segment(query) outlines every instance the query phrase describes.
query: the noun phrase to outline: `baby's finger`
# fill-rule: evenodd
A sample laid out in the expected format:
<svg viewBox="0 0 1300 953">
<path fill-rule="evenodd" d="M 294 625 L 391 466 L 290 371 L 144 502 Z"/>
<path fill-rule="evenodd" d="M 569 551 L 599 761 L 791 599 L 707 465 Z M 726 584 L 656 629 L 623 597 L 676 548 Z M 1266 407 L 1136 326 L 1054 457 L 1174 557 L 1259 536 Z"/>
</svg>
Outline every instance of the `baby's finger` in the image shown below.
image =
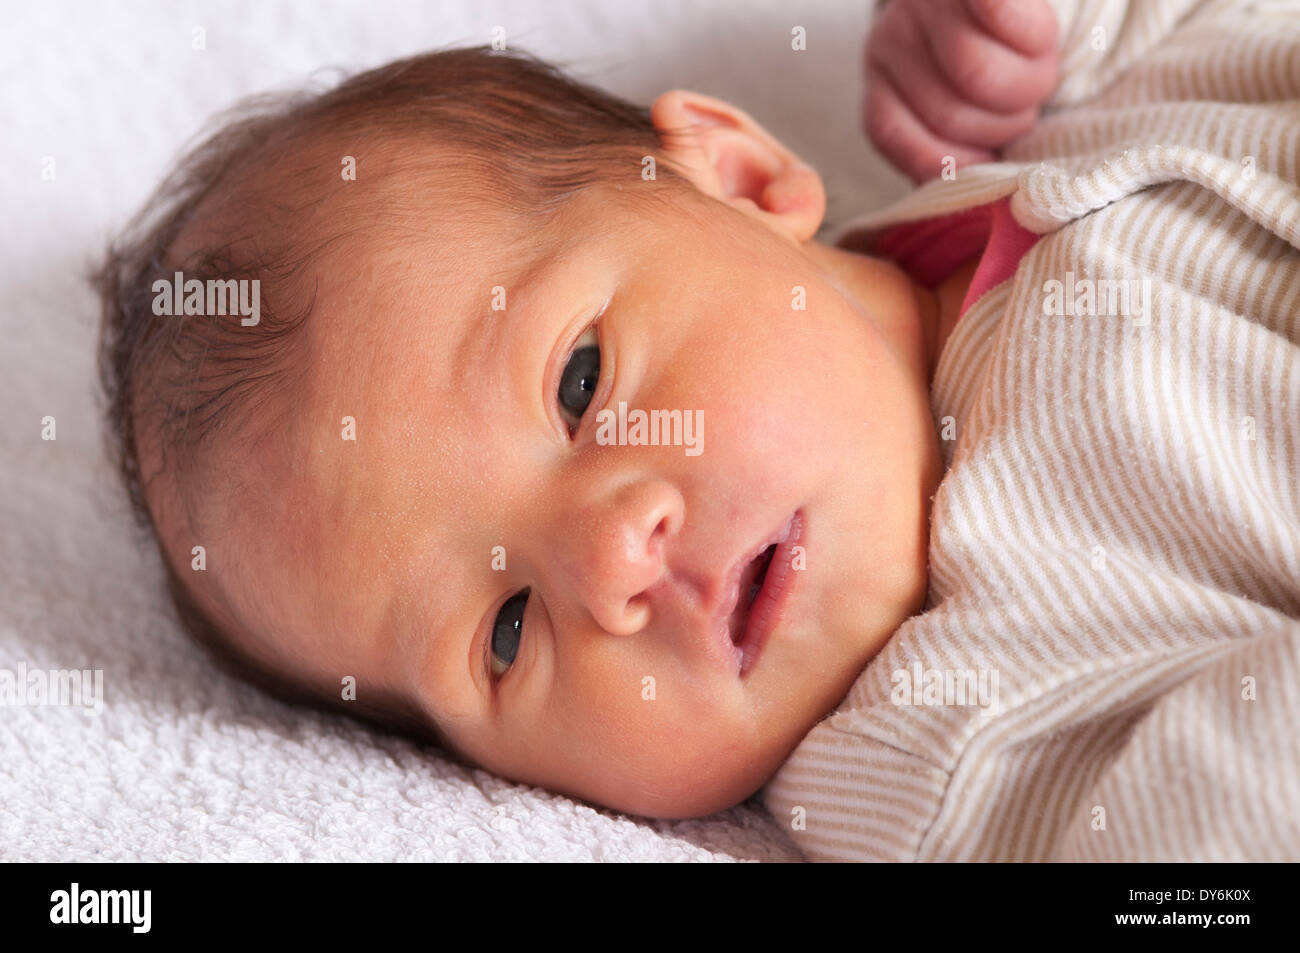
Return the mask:
<svg viewBox="0 0 1300 953">
<path fill-rule="evenodd" d="M 1058 77 L 1057 54 L 1055 50 L 1036 58 L 1027 58 L 994 39 L 976 24 L 964 7 L 955 7 L 951 14 L 919 25 L 934 58 L 946 78 L 965 100 L 994 112 L 1013 113 L 1041 104 L 1051 95 Z"/>
<path fill-rule="evenodd" d="M 934 136 L 911 112 L 885 74 L 875 71 L 868 78 L 864 106 L 864 128 L 872 143 L 890 162 L 919 184 L 940 175 L 949 160 L 959 167 L 990 161 L 994 158 L 990 151 L 966 147 Z"/>
<path fill-rule="evenodd" d="M 940 138 L 977 147 L 996 148 L 1034 127 L 1038 111 L 1035 105 L 1011 114 L 996 113 L 968 103 L 947 83 L 932 56 L 917 24 L 908 22 L 899 26 L 899 45 L 870 45 L 867 51 L 867 69 L 883 72 L 889 77 L 892 86 L 926 127 Z M 904 55 L 899 54 L 900 50 L 912 51 Z"/>
<path fill-rule="evenodd" d="M 1045 0 L 966 0 L 967 9 L 978 24 L 993 37 L 1027 57 L 1034 58 L 1052 51 L 1056 48 L 1059 35 L 1059 26 L 1053 7 Z"/>
</svg>

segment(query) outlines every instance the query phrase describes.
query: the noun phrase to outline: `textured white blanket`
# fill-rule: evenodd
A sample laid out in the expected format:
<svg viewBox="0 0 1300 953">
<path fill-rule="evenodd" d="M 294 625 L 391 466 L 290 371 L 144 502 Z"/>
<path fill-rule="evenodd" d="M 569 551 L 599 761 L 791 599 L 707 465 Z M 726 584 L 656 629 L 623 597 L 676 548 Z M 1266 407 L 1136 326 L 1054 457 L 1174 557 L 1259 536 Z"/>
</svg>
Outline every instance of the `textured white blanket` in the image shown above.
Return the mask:
<svg viewBox="0 0 1300 953">
<path fill-rule="evenodd" d="M 775 0 L 638 4 L 587 2 L 247 3 L 33 3 L 11 7 L 0 32 L 0 114 L 5 117 L 0 263 L 0 669 L 103 671 L 103 713 L 56 707 L 0 707 L 0 860 L 434 859 L 661 860 L 798 859 L 798 850 L 754 803 L 698 822 L 658 823 L 618 816 L 458 767 L 341 719 L 296 712 L 214 672 L 170 620 L 157 559 L 128 534 L 124 501 L 104 460 L 91 387 L 96 308 L 81 276 L 105 239 L 145 197 L 183 141 L 239 95 L 298 83 L 321 67 L 361 68 L 443 44 L 488 42 L 493 26 L 504 26 L 508 42 L 567 64 L 578 74 L 642 102 L 673 86 L 693 87 L 737 102 L 826 174 L 833 212 L 844 214 L 883 204 L 902 184 L 868 153 L 857 128 L 859 54 L 868 3 L 801 3 L 797 18 Z M 794 26 L 807 30 L 807 51 L 790 50 Z M 44 417 L 54 418 L 56 440 L 42 440 Z"/>
</svg>

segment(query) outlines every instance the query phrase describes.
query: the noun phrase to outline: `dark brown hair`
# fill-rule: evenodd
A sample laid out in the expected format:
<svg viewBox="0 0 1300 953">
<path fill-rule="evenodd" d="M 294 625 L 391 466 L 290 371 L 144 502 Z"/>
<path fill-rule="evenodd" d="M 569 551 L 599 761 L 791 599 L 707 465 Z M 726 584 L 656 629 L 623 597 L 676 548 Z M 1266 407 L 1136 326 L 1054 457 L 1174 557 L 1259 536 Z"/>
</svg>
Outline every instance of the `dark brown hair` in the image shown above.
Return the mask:
<svg viewBox="0 0 1300 953">
<path fill-rule="evenodd" d="M 219 469 L 222 442 L 242 438 L 255 410 L 302 370 L 294 349 L 313 306 L 313 266 L 322 250 L 343 233 L 372 225 L 361 203 L 347 204 L 339 156 L 361 149 L 325 149 L 322 143 L 399 143 L 437 147 L 439 156 L 456 156 L 457 173 L 443 183 L 520 214 L 546 214 L 572 195 L 613 177 L 647 186 L 639 194 L 654 197 L 686 183 L 663 153 L 648 111 L 573 79 L 529 54 L 478 47 L 429 52 L 361 73 L 326 91 L 274 94 L 246 100 L 221 117 L 218 129 L 187 152 L 115 243 L 92 278 L 103 305 L 98 360 L 109 446 L 139 528 L 163 554 L 168 590 L 184 629 L 209 650 L 220 666 L 290 703 L 343 711 L 391 729 L 439 744 L 464 761 L 412 705 L 400 698 L 344 703 L 243 653 L 204 611 L 170 559 L 144 489 L 158 475 L 141 474 L 140 443 L 146 436 L 157 443 L 167 476 L 191 530 L 205 497 L 224 491 L 212 472 Z M 237 317 L 154 314 L 153 283 L 176 272 L 201 280 L 258 279 L 261 289 L 260 324 L 243 328 Z M 345 203 L 343 215 L 316 216 L 319 206 L 329 198 Z M 640 172 L 646 155 L 656 161 L 655 182 L 645 182 Z"/>
</svg>

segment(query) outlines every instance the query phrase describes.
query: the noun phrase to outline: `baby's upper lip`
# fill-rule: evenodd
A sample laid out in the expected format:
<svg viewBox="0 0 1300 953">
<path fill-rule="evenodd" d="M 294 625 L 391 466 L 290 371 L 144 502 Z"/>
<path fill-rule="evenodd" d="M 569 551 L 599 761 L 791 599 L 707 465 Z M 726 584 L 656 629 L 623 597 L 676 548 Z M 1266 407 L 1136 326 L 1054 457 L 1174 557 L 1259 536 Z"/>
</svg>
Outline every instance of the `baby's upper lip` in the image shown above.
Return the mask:
<svg viewBox="0 0 1300 953">
<path fill-rule="evenodd" d="M 747 566 L 767 548 L 788 538 L 795 515 L 793 511 L 775 528 L 760 536 L 728 562 L 721 573 L 713 571 L 711 566 L 697 573 L 691 565 L 679 563 L 661 575 L 660 579 L 644 592 L 654 601 L 655 610 L 665 612 L 670 618 L 674 613 L 693 638 L 702 638 L 709 652 L 721 656 L 724 644 L 723 634 L 729 629 L 729 619 L 741 599 L 740 581 Z"/>
</svg>

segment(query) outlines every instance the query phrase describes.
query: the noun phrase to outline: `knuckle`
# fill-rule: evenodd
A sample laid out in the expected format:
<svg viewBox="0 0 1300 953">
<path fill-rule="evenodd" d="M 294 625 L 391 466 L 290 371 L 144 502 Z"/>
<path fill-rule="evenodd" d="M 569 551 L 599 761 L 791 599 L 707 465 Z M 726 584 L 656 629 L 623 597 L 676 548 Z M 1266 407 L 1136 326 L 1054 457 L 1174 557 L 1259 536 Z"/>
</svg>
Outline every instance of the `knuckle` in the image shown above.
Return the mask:
<svg viewBox="0 0 1300 953">
<path fill-rule="evenodd" d="M 1005 0 L 969 0 L 970 8 L 982 21 L 987 23 L 996 30 L 1003 29 L 1014 24 L 1017 14 L 1013 4 Z"/>
<path fill-rule="evenodd" d="M 1021 111 L 1016 115 L 1009 138 L 1014 138 L 1028 132 L 1034 128 L 1038 119 L 1039 111 L 1037 107 L 1032 107 Z"/>
<path fill-rule="evenodd" d="M 1037 94 L 1035 102 L 1040 102 L 1049 97 L 1056 87 L 1060 79 L 1060 64 L 1058 55 L 1052 54 L 1041 65 L 1035 90 Z"/>
<path fill-rule="evenodd" d="M 1001 148 L 1012 141 L 1029 132 L 1036 126 L 1038 117 L 1038 107 L 1032 107 L 1013 114 L 1007 118 L 1000 142 L 996 144 L 996 148 Z"/>
<path fill-rule="evenodd" d="M 957 58 L 953 64 L 953 78 L 959 92 L 964 95 L 983 101 L 997 98 L 1003 90 L 1003 84 L 989 57 L 967 53 Z"/>
<path fill-rule="evenodd" d="M 868 109 L 866 120 L 866 131 L 872 143 L 882 152 L 889 154 L 895 153 L 902 142 L 902 128 L 897 115 L 897 109 L 877 103 L 873 108 Z"/>
<path fill-rule="evenodd" d="M 943 105 L 935 103 L 921 111 L 919 117 L 921 121 L 929 131 L 935 135 L 944 139 L 953 140 L 960 138 L 963 129 L 956 103 L 949 102 Z"/>
<path fill-rule="evenodd" d="M 928 128 L 940 138 L 955 142 L 961 141 L 969 135 L 973 124 L 981 123 L 984 116 L 968 104 L 957 98 L 949 98 L 942 103 L 941 107 L 934 109 L 931 116 L 927 121 Z"/>
</svg>

